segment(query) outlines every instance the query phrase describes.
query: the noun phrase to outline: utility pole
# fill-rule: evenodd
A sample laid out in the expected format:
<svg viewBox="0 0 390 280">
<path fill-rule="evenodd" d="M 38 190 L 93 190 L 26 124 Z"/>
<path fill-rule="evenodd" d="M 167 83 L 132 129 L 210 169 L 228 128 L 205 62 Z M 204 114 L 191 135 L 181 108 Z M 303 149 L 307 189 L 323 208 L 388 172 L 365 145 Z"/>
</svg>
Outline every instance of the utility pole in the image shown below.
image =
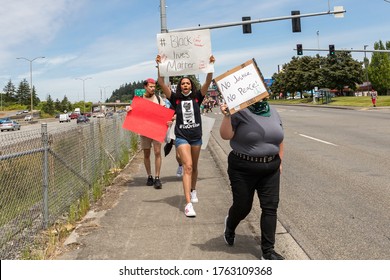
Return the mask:
<svg viewBox="0 0 390 280">
<path fill-rule="evenodd" d="M 81 80 L 83 83 L 83 94 L 84 104 L 84 108 L 83 112 L 85 115 L 86 111 L 86 107 L 85 102 L 86 104 L 85 93 L 85 81 L 89 79 L 93 79 L 90 77 L 86 77 L 88 78 L 74 78 L 77 80 Z"/>
<path fill-rule="evenodd" d="M 161 29 L 161 33 L 167 33 L 168 31 L 167 27 L 166 14 L 166 5 L 165 0 L 160 0 L 160 11 Z"/>
<path fill-rule="evenodd" d="M 46 58 L 42 56 L 41 57 L 37 57 L 33 59 L 28 59 L 24 57 L 19 57 L 16 59 L 23 59 L 27 61 L 29 61 L 30 65 L 30 90 L 31 108 L 31 115 L 33 118 L 33 92 L 32 75 L 32 62 L 37 59 L 42 58 Z"/>
<path fill-rule="evenodd" d="M 369 91 L 369 87 L 368 74 L 368 63 L 366 55 L 366 52 L 364 52 L 364 62 L 366 75 L 367 91 Z M 364 49 L 365 51 L 367 46 L 368 48 L 368 45 L 364 45 Z"/>
</svg>

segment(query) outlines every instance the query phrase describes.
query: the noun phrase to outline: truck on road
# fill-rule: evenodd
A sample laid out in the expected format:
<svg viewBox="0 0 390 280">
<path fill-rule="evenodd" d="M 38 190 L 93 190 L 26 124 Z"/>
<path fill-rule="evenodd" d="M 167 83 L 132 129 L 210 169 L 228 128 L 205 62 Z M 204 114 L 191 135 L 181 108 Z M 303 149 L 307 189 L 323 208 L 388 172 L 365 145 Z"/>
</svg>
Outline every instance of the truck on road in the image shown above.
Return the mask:
<svg viewBox="0 0 390 280">
<path fill-rule="evenodd" d="M 60 123 L 65 122 L 70 122 L 71 120 L 70 116 L 67 114 L 60 114 L 59 119 L 59 121 Z"/>
</svg>

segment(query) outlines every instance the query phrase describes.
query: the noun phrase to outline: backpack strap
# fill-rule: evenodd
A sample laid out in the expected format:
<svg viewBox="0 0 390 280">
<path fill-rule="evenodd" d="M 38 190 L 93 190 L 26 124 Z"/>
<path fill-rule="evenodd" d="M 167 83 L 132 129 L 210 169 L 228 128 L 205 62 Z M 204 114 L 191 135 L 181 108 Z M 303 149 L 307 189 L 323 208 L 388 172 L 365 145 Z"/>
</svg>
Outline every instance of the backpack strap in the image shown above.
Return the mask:
<svg viewBox="0 0 390 280">
<path fill-rule="evenodd" d="M 160 96 L 156 94 L 155 93 L 156 98 L 157 96 L 158 104 L 161 105 L 161 101 L 160 103 L 161 99 Z M 142 99 L 144 96 L 145 95 L 142 95 Z"/>
</svg>

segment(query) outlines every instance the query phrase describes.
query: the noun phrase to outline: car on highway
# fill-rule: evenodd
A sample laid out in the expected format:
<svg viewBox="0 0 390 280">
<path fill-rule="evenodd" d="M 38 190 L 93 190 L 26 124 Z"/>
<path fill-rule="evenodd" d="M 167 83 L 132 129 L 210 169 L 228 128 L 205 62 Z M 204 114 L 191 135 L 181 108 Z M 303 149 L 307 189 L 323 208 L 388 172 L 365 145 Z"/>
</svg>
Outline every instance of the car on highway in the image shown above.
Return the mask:
<svg viewBox="0 0 390 280">
<path fill-rule="evenodd" d="M 33 117 L 30 115 L 26 115 L 24 119 L 24 121 L 32 121 Z"/>
<path fill-rule="evenodd" d="M 0 118 L 0 124 L 6 121 L 12 120 L 8 117 L 5 118 Z"/>
<path fill-rule="evenodd" d="M 68 116 L 72 119 L 76 119 L 81 115 L 78 113 L 72 113 Z"/>
<path fill-rule="evenodd" d="M 60 123 L 65 122 L 70 122 L 71 120 L 71 119 L 68 114 L 60 114 L 59 119 L 59 121 Z"/>
<path fill-rule="evenodd" d="M 88 123 L 90 121 L 88 117 L 84 115 L 79 115 L 79 117 L 77 119 L 77 124 L 82 123 Z"/>
<path fill-rule="evenodd" d="M 6 120 L 8 121 L 3 121 L 0 125 L 0 129 L 2 133 L 5 130 L 9 131 L 10 130 L 16 131 L 14 130 L 20 130 L 21 125 L 17 122 L 13 120 Z"/>
</svg>

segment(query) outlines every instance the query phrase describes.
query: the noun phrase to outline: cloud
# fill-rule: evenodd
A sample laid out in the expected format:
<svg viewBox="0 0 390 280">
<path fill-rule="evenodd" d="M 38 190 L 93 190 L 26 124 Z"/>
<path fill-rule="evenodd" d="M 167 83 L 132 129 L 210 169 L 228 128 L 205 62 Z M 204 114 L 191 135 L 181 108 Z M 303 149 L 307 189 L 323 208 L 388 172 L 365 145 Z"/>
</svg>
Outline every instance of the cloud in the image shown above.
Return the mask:
<svg viewBox="0 0 390 280">
<path fill-rule="evenodd" d="M 36 0 L 32 1 L 28 0 L 15 0 L 11 1 L 2 1 L 0 16 L 0 26 L 2 27 L 2 31 L 0 34 L 1 47 L 7 49 L 15 45 L 32 40 L 37 41 L 48 41 L 53 38 L 64 22 L 64 18 L 66 18 L 72 10 L 80 6 L 81 1 L 73 0 L 58 0 L 54 1 L 48 0 Z"/>
</svg>

